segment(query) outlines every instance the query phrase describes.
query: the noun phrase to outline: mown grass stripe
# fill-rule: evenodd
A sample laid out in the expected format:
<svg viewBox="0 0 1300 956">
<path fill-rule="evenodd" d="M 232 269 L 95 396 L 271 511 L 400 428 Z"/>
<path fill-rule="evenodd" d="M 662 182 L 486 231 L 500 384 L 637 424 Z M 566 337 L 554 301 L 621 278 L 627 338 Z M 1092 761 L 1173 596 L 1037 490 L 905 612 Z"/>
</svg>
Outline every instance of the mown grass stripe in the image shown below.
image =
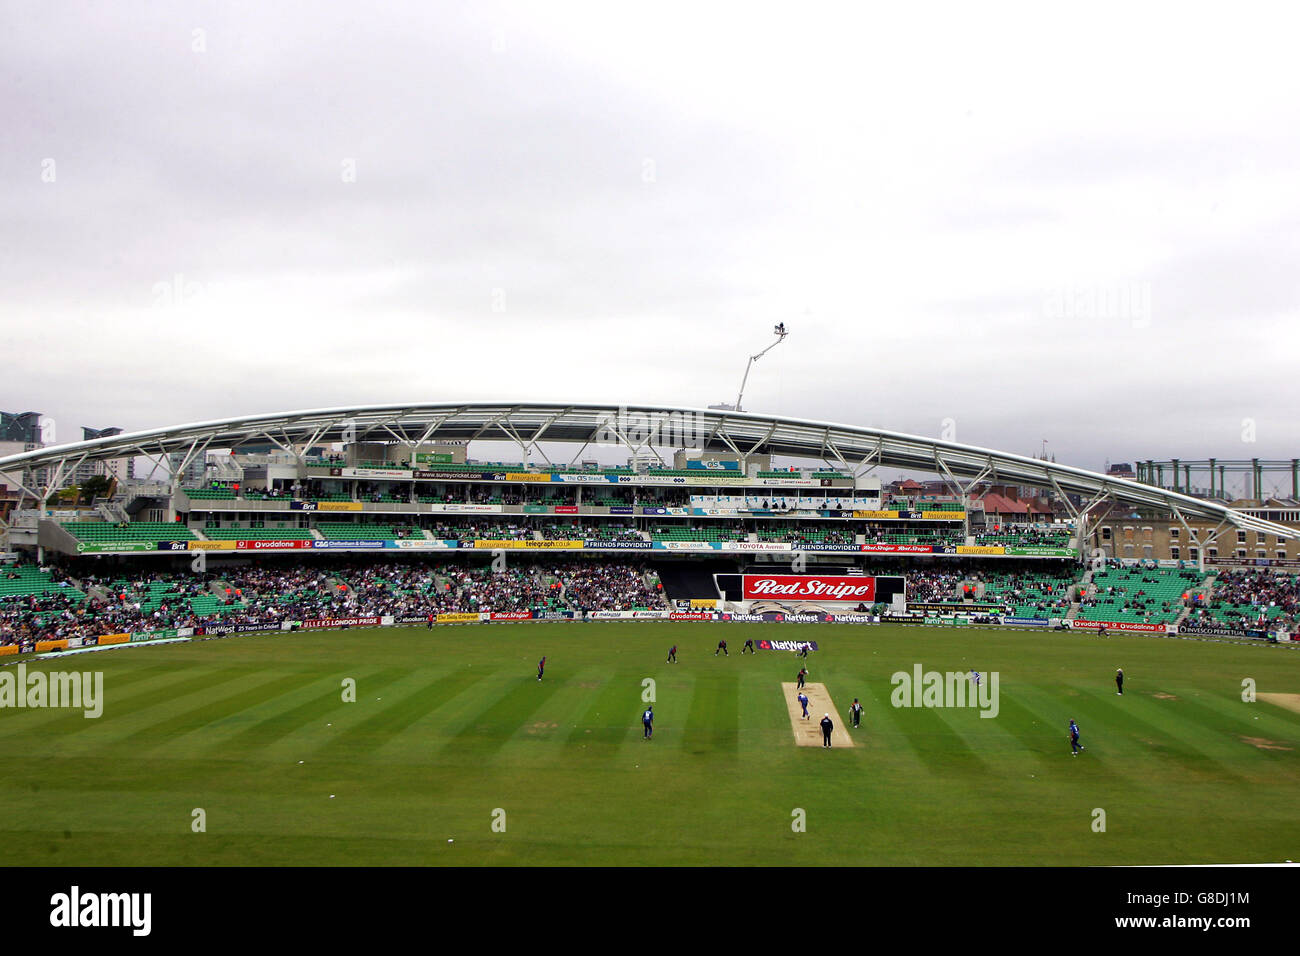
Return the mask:
<svg viewBox="0 0 1300 956">
<path fill-rule="evenodd" d="M 1245 778 L 1233 770 L 1218 756 L 1208 751 L 1201 742 L 1193 743 L 1188 739 L 1187 728 L 1171 715 L 1161 713 L 1150 705 L 1161 701 L 1142 701 L 1137 697 L 1101 696 L 1106 693 L 1086 689 L 1081 692 L 1088 700 L 1098 726 L 1119 733 L 1129 733 L 1146 744 L 1150 752 L 1159 757 L 1174 760 L 1200 777 L 1240 785 L 1246 782 Z M 1106 748 L 1103 741 L 1099 741 L 1099 750 Z M 1135 731 L 1140 731 L 1142 736 L 1138 737 Z"/>
<path fill-rule="evenodd" d="M 244 759 L 258 752 L 265 758 L 270 750 L 287 738 L 314 724 L 321 725 L 319 729 L 323 730 L 330 717 L 341 715 L 344 707 L 351 706 L 342 700 L 341 678 L 335 678 L 332 688 L 288 710 L 271 715 L 257 722 L 223 744 L 220 752 L 232 759 Z M 355 673 L 359 686 L 363 680 L 367 690 L 381 690 L 410 673 L 406 668 L 386 668 L 369 673 Z"/>
<path fill-rule="evenodd" d="M 733 759 L 738 753 L 738 712 L 739 676 L 734 672 L 713 674 L 708 677 L 708 693 L 696 692 L 692 697 L 683 734 L 683 746 L 686 752 L 698 755 L 711 754 Z"/>
<path fill-rule="evenodd" d="M 519 732 L 527 718 L 559 690 L 561 683 L 555 680 L 539 682 L 534 679 L 513 677 L 504 688 L 502 696 L 490 701 L 476 711 L 454 736 L 449 739 L 439 752 L 439 757 L 458 762 L 491 760 L 513 735 Z"/>
<path fill-rule="evenodd" d="M 933 708 L 910 706 L 894 708 L 895 719 L 906 740 L 919 759 L 934 773 L 948 777 L 955 772 L 991 773 L 991 769 L 972 748 L 967 740 L 955 732 Z"/>
<path fill-rule="evenodd" d="M 121 743 L 137 748 L 145 755 L 152 756 L 159 747 L 180 748 L 188 755 L 192 752 L 188 742 L 210 733 L 215 725 L 234 718 L 267 701 L 292 694 L 319 681 L 318 675 L 297 673 L 286 681 L 285 675 L 272 672 L 259 672 L 256 676 L 265 678 L 234 692 L 200 704 L 186 711 L 172 715 L 164 721 L 142 727 L 123 739 Z M 149 748 L 150 741 L 155 741 L 155 747 Z"/>
<path fill-rule="evenodd" d="M 489 675 L 483 670 L 472 674 L 441 674 L 409 690 L 389 686 L 387 693 L 393 700 L 375 713 L 345 731 L 317 751 L 312 758 L 318 762 L 333 761 L 376 760 L 378 752 L 423 717 L 439 709 L 456 696 L 470 691 Z"/>
<path fill-rule="evenodd" d="M 247 668 L 236 666 L 182 671 L 180 679 L 155 688 L 146 694 L 143 687 L 123 701 L 113 693 L 109 675 L 105 674 L 103 711 L 99 718 L 86 719 L 81 710 L 49 711 L 60 716 L 44 724 L 36 732 L 63 740 L 74 739 L 78 734 L 89 733 L 101 742 L 110 742 L 129 733 L 137 718 L 154 719 L 155 714 L 165 714 L 179 702 L 191 696 L 240 678 L 247 672 Z"/>
<path fill-rule="evenodd" d="M 563 748 L 568 755 L 602 759 L 618 748 L 635 728 L 636 713 L 643 707 L 638 696 L 640 671 L 620 667 L 608 680 L 565 737 Z"/>
</svg>

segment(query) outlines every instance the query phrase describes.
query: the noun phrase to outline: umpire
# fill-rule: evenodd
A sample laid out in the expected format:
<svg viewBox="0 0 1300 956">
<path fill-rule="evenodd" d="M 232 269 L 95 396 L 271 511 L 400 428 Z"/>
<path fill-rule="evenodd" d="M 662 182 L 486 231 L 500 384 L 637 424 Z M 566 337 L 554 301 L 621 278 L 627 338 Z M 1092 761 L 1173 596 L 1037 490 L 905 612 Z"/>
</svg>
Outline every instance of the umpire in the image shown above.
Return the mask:
<svg viewBox="0 0 1300 956">
<path fill-rule="evenodd" d="M 831 748 L 831 735 L 833 728 L 833 724 L 827 712 L 820 723 L 823 735 L 823 748 Z"/>
</svg>

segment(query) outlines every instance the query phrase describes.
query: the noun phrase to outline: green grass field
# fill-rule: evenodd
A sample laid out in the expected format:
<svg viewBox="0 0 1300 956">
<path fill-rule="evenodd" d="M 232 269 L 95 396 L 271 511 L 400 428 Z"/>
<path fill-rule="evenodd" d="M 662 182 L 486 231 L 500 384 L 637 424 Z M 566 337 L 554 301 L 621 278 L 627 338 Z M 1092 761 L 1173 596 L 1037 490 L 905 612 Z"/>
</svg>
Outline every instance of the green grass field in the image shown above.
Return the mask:
<svg viewBox="0 0 1300 956">
<path fill-rule="evenodd" d="M 535 623 L 434 629 L 380 629 L 248 637 L 98 652 L 27 664 L 46 670 L 103 670 L 105 707 L 99 720 L 68 710 L 0 710 L 0 847 L 7 865 L 508 865 L 557 864 L 1000 865 L 1277 862 L 1300 858 L 1300 715 L 1269 703 L 1241 701 L 1242 678 L 1254 678 L 1260 692 L 1300 692 L 1300 650 L 1126 636 L 890 626 Z M 796 748 L 779 684 L 793 679 L 800 663 L 788 652 L 737 653 L 746 636 L 819 641 L 807 662 L 812 680 L 826 683 L 845 718 L 854 695 L 866 706 L 853 749 Z M 974 709 L 894 709 L 889 675 L 918 663 L 927 670 L 1000 672 L 1000 714 L 983 720 Z M 656 680 L 656 739 L 641 740 L 642 679 Z M 1071 757 L 1066 726 L 1076 718 L 1087 753 Z M 342 680 L 357 680 L 357 702 L 342 702 Z M 191 832 L 193 809 L 206 813 L 206 833 Z M 1122 699 L 1111 681 L 1118 665 L 1128 678 Z M 791 830 L 794 809 L 806 811 L 806 833 Z M 1093 832 L 1094 807 L 1106 811 L 1106 832 Z M 731 643 L 729 659 L 712 653 L 721 634 Z M 492 830 L 495 809 L 505 810 L 505 833 Z M 535 663 L 548 656 L 545 682 L 536 681 Z M 664 662 L 675 641 L 681 664 Z"/>
</svg>

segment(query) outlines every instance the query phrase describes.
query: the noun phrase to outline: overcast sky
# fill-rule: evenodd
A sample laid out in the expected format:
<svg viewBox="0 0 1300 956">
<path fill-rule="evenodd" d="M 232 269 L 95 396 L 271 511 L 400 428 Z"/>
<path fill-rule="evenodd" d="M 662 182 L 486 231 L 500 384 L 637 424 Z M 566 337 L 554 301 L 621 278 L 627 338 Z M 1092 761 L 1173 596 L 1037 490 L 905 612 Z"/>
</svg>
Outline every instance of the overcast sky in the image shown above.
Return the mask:
<svg viewBox="0 0 1300 956">
<path fill-rule="evenodd" d="M 803 5 L 389 3 L 0 3 L 0 409 L 49 413 L 66 441 L 84 424 L 134 429 L 242 414 L 355 403 L 539 398 L 703 406 L 735 397 L 747 355 L 766 347 L 779 320 L 790 337 L 755 366 L 744 401 L 749 410 L 938 435 L 949 418 L 957 440 L 1029 454 L 1042 448 L 1084 468 L 1147 457 L 1291 457 L 1300 453 L 1296 407 L 1300 325 L 1300 94 L 1292 23 L 1236 4 L 1211 10 L 1092 4 L 1061 15 L 1041 6 L 841 10 Z"/>
</svg>

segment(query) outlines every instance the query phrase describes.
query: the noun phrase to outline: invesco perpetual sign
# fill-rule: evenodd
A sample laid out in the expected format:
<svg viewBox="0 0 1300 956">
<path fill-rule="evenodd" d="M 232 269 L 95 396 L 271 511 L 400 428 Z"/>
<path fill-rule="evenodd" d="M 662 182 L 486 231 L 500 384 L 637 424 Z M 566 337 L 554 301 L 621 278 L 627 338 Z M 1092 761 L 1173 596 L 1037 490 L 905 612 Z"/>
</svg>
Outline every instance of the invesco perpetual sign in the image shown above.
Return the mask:
<svg viewBox="0 0 1300 956">
<path fill-rule="evenodd" d="M 875 600 L 876 580 L 873 576 L 766 575 L 751 575 L 743 575 L 743 595 L 745 600 L 773 599 L 782 600 L 823 600 L 871 602 Z"/>
</svg>

